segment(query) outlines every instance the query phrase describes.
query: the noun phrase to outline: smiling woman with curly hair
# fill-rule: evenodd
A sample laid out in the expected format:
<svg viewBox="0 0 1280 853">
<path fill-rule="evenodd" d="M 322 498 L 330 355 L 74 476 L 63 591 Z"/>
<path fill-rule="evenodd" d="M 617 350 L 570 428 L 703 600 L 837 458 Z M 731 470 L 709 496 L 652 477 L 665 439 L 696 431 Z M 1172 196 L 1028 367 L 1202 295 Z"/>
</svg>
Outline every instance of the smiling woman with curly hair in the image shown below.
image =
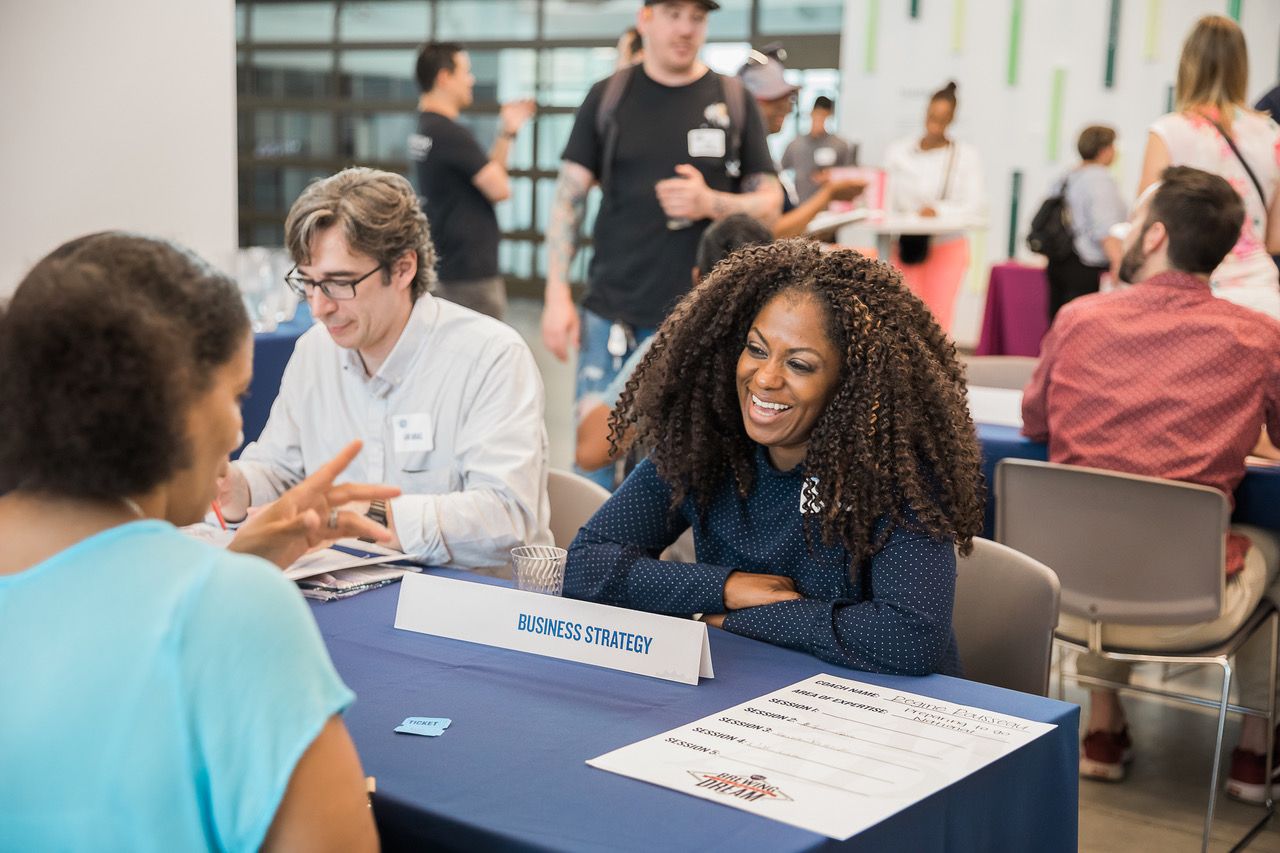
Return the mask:
<svg viewBox="0 0 1280 853">
<path fill-rule="evenodd" d="M 614 436 L 634 437 L 651 454 L 580 532 L 569 551 L 565 595 L 667 614 L 705 613 L 703 619 L 726 630 L 812 653 L 825 660 L 864 670 L 902 674 L 959 673 L 959 660 L 951 624 L 957 546 L 966 553 L 982 525 L 983 499 L 978 446 L 966 405 L 964 376 L 951 343 L 893 268 L 846 250 L 823 253 L 811 242 L 793 240 L 743 249 L 727 259 L 676 307 L 626 388 L 611 424 Z M 698 562 L 678 563 L 657 559 L 662 550 L 692 526 Z"/>
</svg>

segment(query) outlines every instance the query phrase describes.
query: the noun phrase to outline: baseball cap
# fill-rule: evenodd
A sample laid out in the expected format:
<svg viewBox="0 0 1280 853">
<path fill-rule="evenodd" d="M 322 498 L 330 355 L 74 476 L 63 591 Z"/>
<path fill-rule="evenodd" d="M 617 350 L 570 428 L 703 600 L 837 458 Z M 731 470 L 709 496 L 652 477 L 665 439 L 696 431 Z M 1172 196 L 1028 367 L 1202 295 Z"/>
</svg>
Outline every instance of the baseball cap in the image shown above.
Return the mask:
<svg viewBox="0 0 1280 853">
<path fill-rule="evenodd" d="M 719 3 L 714 0 L 690 0 L 690 2 L 694 2 L 703 7 L 709 11 L 714 11 L 720 8 Z M 675 0 L 644 0 L 644 6 L 654 5 L 658 5 L 665 2 L 672 2 Z"/>
<path fill-rule="evenodd" d="M 768 101 L 795 94 L 802 87 L 786 82 L 784 75 L 785 66 L 782 61 L 787 54 L 777 44 L 764 47 L 763 51 L 752 50 L 747 61 L 739 71 L 738 75 L 749 92 L 758 99 Z"/>
</svg>

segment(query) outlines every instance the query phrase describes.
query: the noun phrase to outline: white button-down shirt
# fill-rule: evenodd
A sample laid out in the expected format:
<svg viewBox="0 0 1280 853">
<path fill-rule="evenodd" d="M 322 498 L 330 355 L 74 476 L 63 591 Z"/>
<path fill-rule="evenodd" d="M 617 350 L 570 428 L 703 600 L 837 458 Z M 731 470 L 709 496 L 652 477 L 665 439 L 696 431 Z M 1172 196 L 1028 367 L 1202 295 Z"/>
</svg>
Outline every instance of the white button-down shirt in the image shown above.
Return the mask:
<svg viewBox="0 0 1280 853">
<path fill-rule="evenodd" d="M 302 335 L 284 372 L 280 392 L 259 440 L 246 447 L 237 464 L 247 478 L 253 504 L 269 502 L 323 464 L 354 438 L 363 439 L 364 448 L 344 473 L 343 480 L 400 486 L 404 494 L 388 504 L 404 552 L 427 564 L 474 568 L 508 566 L 510 549 L 523 544 L 551 544 L 547 490 L 547 444 L 542 380 L 529 348 L 513 329 L 495 320 L 429 295 L 418 298 L 403 333 L 376 375 L 368 378 L 357 352 L 339 347 L 319 324 Z"/>
</svg>

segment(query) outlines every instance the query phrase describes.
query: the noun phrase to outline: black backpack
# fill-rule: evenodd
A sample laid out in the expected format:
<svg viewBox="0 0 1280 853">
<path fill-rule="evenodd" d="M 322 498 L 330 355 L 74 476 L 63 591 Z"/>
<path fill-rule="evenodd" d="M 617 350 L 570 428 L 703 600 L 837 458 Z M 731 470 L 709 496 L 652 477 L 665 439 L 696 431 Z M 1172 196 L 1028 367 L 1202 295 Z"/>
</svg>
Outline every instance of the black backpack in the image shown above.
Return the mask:
<svg viewBox="0 0 1280 853">
<path fill-rule="evenodd" d="M 1051 261 L 1062 261 L 1067 260 L 1074 255 L 1074 232 L 1070 210 L 1065 196 L 1066 182 L 1065 177 L 1057 191 L 1046 198 L 1033 218 L 1030 230 L 1026 238 L 1026 244 L 1031 251 L 1045 256 Z"/>
</svg>

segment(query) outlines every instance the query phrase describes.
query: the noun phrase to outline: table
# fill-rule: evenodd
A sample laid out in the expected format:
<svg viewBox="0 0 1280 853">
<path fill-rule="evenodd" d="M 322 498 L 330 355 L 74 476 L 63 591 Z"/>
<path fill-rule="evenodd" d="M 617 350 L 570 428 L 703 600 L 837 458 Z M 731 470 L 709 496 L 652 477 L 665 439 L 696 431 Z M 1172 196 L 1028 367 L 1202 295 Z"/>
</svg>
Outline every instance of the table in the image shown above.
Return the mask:
<svg viewBox="0 0 1280 853">
<path fill-rule="evenodd" d="M 1001 458 L 1047 460 L 1047 444 L 1031 441 L 1021 434 L 1019 428 L 982 423 L 977 425 L 977 432 L 982 448 L 982 470 L 988 486 L 984 537 L 993 538 L 996 500 L 994 490 L 996 465 Z M 1280 534 L 1280 467 L 1268 465 L 1250 465 L 1242 482 L 1235 495 L 1236 505 L 1232 518 L 1234 522 L 1254 525 L 1273 530 Z"/>
<path fill-rule="evenodd" d="M 844 245 L 852 245 L 857 242 L 854 236 L 859 232 L 874 234 L 879 259 L 887 263 L 891 260 L 894 239 L 904 235 L 926 235 L 934 237 L 957 235 L 965 235 L 972 231 L 986 229 L 986 220 L 954 216 L 923 217 L 916 214 L 886 214 L 881 212 L 840 227 L 837 236 L 837 242 Z"/>
<path fill-rule="evenodd" d="M 270 332 L 260 332 L 254 334 L 254 363 L 249 395 L 241 405 L 245 442 L 231 455 L 236 459 L 245 445 L 257 439 L 268 419 L 273 402 L 278 394 L 283 373 L 297 340 L 314 323 L 307 303 L 300 303 L 293 319 Z"/>
<path fill-rule="evenodd" d="M 981 335 L 976 351 L 976 355 L 1020 355 L 1038 357 L 1040 353 L 1040 342 L 1048 328 L 1048 283 L 1044 268 L 1026 266 L 1012 261 L 994 265 L 990 275 Z"/>
<path fill-rule="evenodd" d="M 393 629 L 398 585 L 340 601 L 311 604 L 337 670 L 359 697 L 345 716 L 367 773 L 378 778 L 374 806 L 385 849 L 582 850 L 872 850 L 1076 850 L 1078 801 L 1078 706 L 938 675 L 914 679 L 853 672 L 803 654 L 713 629 L 709 632 L 716 676 L 696 687 Z M 841 845 L 820 835 L 585 766 L 586 760 L 824 671 L 1057 725 L 1054 731 Z M 442 737 L 426 738 L 395 734 L 393 728 L 410 715 L 451 717 L 453 724 Z M 498 582 L 452 570 L 431 570 L 444 576 L 484 582 Z"/>
</svg>

